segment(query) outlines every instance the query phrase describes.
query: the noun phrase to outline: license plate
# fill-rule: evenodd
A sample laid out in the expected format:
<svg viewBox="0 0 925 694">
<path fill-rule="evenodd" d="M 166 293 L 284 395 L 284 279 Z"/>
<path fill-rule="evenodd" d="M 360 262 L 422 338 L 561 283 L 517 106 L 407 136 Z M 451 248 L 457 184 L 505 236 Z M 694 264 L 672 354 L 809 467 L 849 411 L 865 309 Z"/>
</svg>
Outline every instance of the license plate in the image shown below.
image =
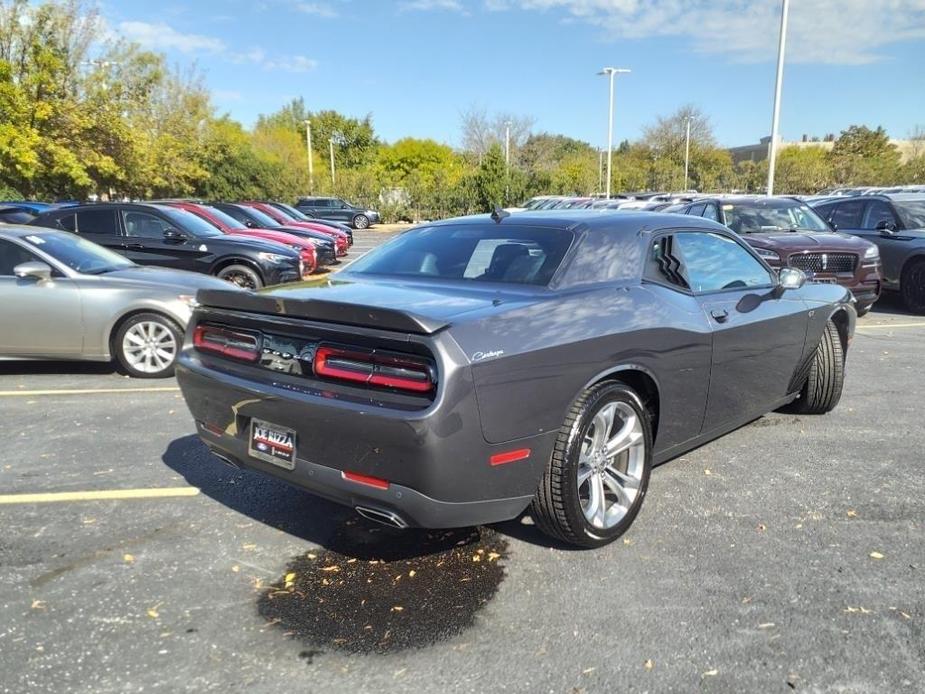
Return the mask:
<svg viewBox="0 0 925 694">
<path fill-rule="evenodd" d="M 249 455 L 291 471 L 295 468 L 296 450 L 296 436 L 294 431 L 274 424 L 259 420 L 252 419 L 249 443 Z"/>
<path fill-rule="evenodd" d="M 834 278 L 814 277 L 816 276 L 810 278 L 811 282 L 818 283 L 837 284 L 837 280 Z"/>
</svg>

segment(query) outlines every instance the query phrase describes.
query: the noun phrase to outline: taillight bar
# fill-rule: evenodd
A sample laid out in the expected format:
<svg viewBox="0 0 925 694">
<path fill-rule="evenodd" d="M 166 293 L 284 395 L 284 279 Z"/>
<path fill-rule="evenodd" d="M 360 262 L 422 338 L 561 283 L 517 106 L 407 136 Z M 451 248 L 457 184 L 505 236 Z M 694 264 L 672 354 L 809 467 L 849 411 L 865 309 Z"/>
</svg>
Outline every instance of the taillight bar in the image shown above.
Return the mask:
<svg viewBox="0 0 925 694">
<path fill-rule="evenodd" d="M 195 327 L 193 334 L 193 344 L 196 349 L 243 361 L 254 362 L 259 358 L 259 350 L 258 337 L 254 334 L 206 324 L 200 324 Z"/>
<path fill-rule="evenodd" d="M 313 362 L 314 371 L 316 375 L 321 377 L 421 393 L 427 393 L 434 388 L 433 368 L 424 361 L 402 355 L 323 345 L 316 350 Z"/>
</svg>

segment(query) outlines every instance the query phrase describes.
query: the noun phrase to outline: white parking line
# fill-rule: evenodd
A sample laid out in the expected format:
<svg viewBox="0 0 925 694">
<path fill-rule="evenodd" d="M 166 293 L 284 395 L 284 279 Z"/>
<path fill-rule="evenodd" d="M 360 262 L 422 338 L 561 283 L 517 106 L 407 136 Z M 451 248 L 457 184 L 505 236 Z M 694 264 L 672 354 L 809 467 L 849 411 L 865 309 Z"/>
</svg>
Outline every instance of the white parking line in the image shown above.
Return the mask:
<svg viewBox="0 0 925 694">
<path fill-rule="evenodd" d="M 917 322 L 913 323 L 878 324 L 874 325 L 857 325 L 856 330 L 877 329 L 894 329 L 922 327 L 925 328 L 925 322 Z"/>
<path fill-rule="evenodd" d="M 0 505 L 85 501 L 118 500 L 179 497 L 197 496 L 200 492 L 199 488 L 189 486 L 181 487 L 99 490 L 49 493 L 28 493 L 0 495 Z"/>
<path fill-rule="evenodd" d="M 180 392 L 179 387 L 140 387 L 130 388 L 71 389 L 27 390 L 0 391 L 0 397 L 24 397 L 58 395 L 77 395 L 100 394 L 129 393 L 168 392 Z"/>
</svg>

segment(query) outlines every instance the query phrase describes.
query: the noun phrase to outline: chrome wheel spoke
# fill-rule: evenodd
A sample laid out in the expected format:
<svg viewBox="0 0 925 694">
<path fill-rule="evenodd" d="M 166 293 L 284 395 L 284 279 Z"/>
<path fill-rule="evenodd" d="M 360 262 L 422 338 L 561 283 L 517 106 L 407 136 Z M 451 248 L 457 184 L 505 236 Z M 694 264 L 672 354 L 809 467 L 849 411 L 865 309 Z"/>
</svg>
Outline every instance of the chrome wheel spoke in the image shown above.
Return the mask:
<svg viewBox="0 0 925 694">
<path fill-rule="evenodd" d="M 630 415 L 625 419 L 623 424 L 617 433 L 606 442 L 605 447 L 605 453 L 609 459 L 628 449 L 642 438 L 642 434 L 635 415 Z"/>
<path fill-rule="evenodd" d="M 632 497 L 620 481 L 618 477 L 614 475 L 612 470 L 608 469 L 602 474 L 602 478 L 605 484 L 615 495 L 620 506 L 627 508 L 631 505 L 634 494 Z"/>
</svg>

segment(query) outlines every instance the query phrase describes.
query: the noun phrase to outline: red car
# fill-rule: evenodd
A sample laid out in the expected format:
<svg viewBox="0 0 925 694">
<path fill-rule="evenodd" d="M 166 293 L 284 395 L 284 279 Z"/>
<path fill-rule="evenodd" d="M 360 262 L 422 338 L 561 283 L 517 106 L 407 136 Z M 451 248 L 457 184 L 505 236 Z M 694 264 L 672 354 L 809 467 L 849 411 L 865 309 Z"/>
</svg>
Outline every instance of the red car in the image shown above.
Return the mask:
<svg viewBox="0 0 925 694">
<path fill-rule="evenodd" d="M 347 249 L 352 243 L 352 238 L 335 228 L 315 222 L 297 220 L 287 215 L 277 208 L 267 203 L 258 201 L 246 201 L 239 204 L 258 210 L 278 223 L 283 226 L 295 226 L 322 232 L 338 239 L 338 255 L 346 255 Z M 343 253 L 339 252 L 343 247 Z"/>
<path fill-rule="evenodd" d="M 205 220 L 226 234 L 256 238 L 277 242 L 299 251 L 303 264 L 303 278 L 315 272 L 319 267 L 319 255 L 314 244 L 308 239 L 280 231 L 247 228 L 243 225 L 237 226 L 238 222 L 217 210 L 206 205 L 184 201 L 171 201 L 166 204 L 186 210 Z"/>
</svg>

